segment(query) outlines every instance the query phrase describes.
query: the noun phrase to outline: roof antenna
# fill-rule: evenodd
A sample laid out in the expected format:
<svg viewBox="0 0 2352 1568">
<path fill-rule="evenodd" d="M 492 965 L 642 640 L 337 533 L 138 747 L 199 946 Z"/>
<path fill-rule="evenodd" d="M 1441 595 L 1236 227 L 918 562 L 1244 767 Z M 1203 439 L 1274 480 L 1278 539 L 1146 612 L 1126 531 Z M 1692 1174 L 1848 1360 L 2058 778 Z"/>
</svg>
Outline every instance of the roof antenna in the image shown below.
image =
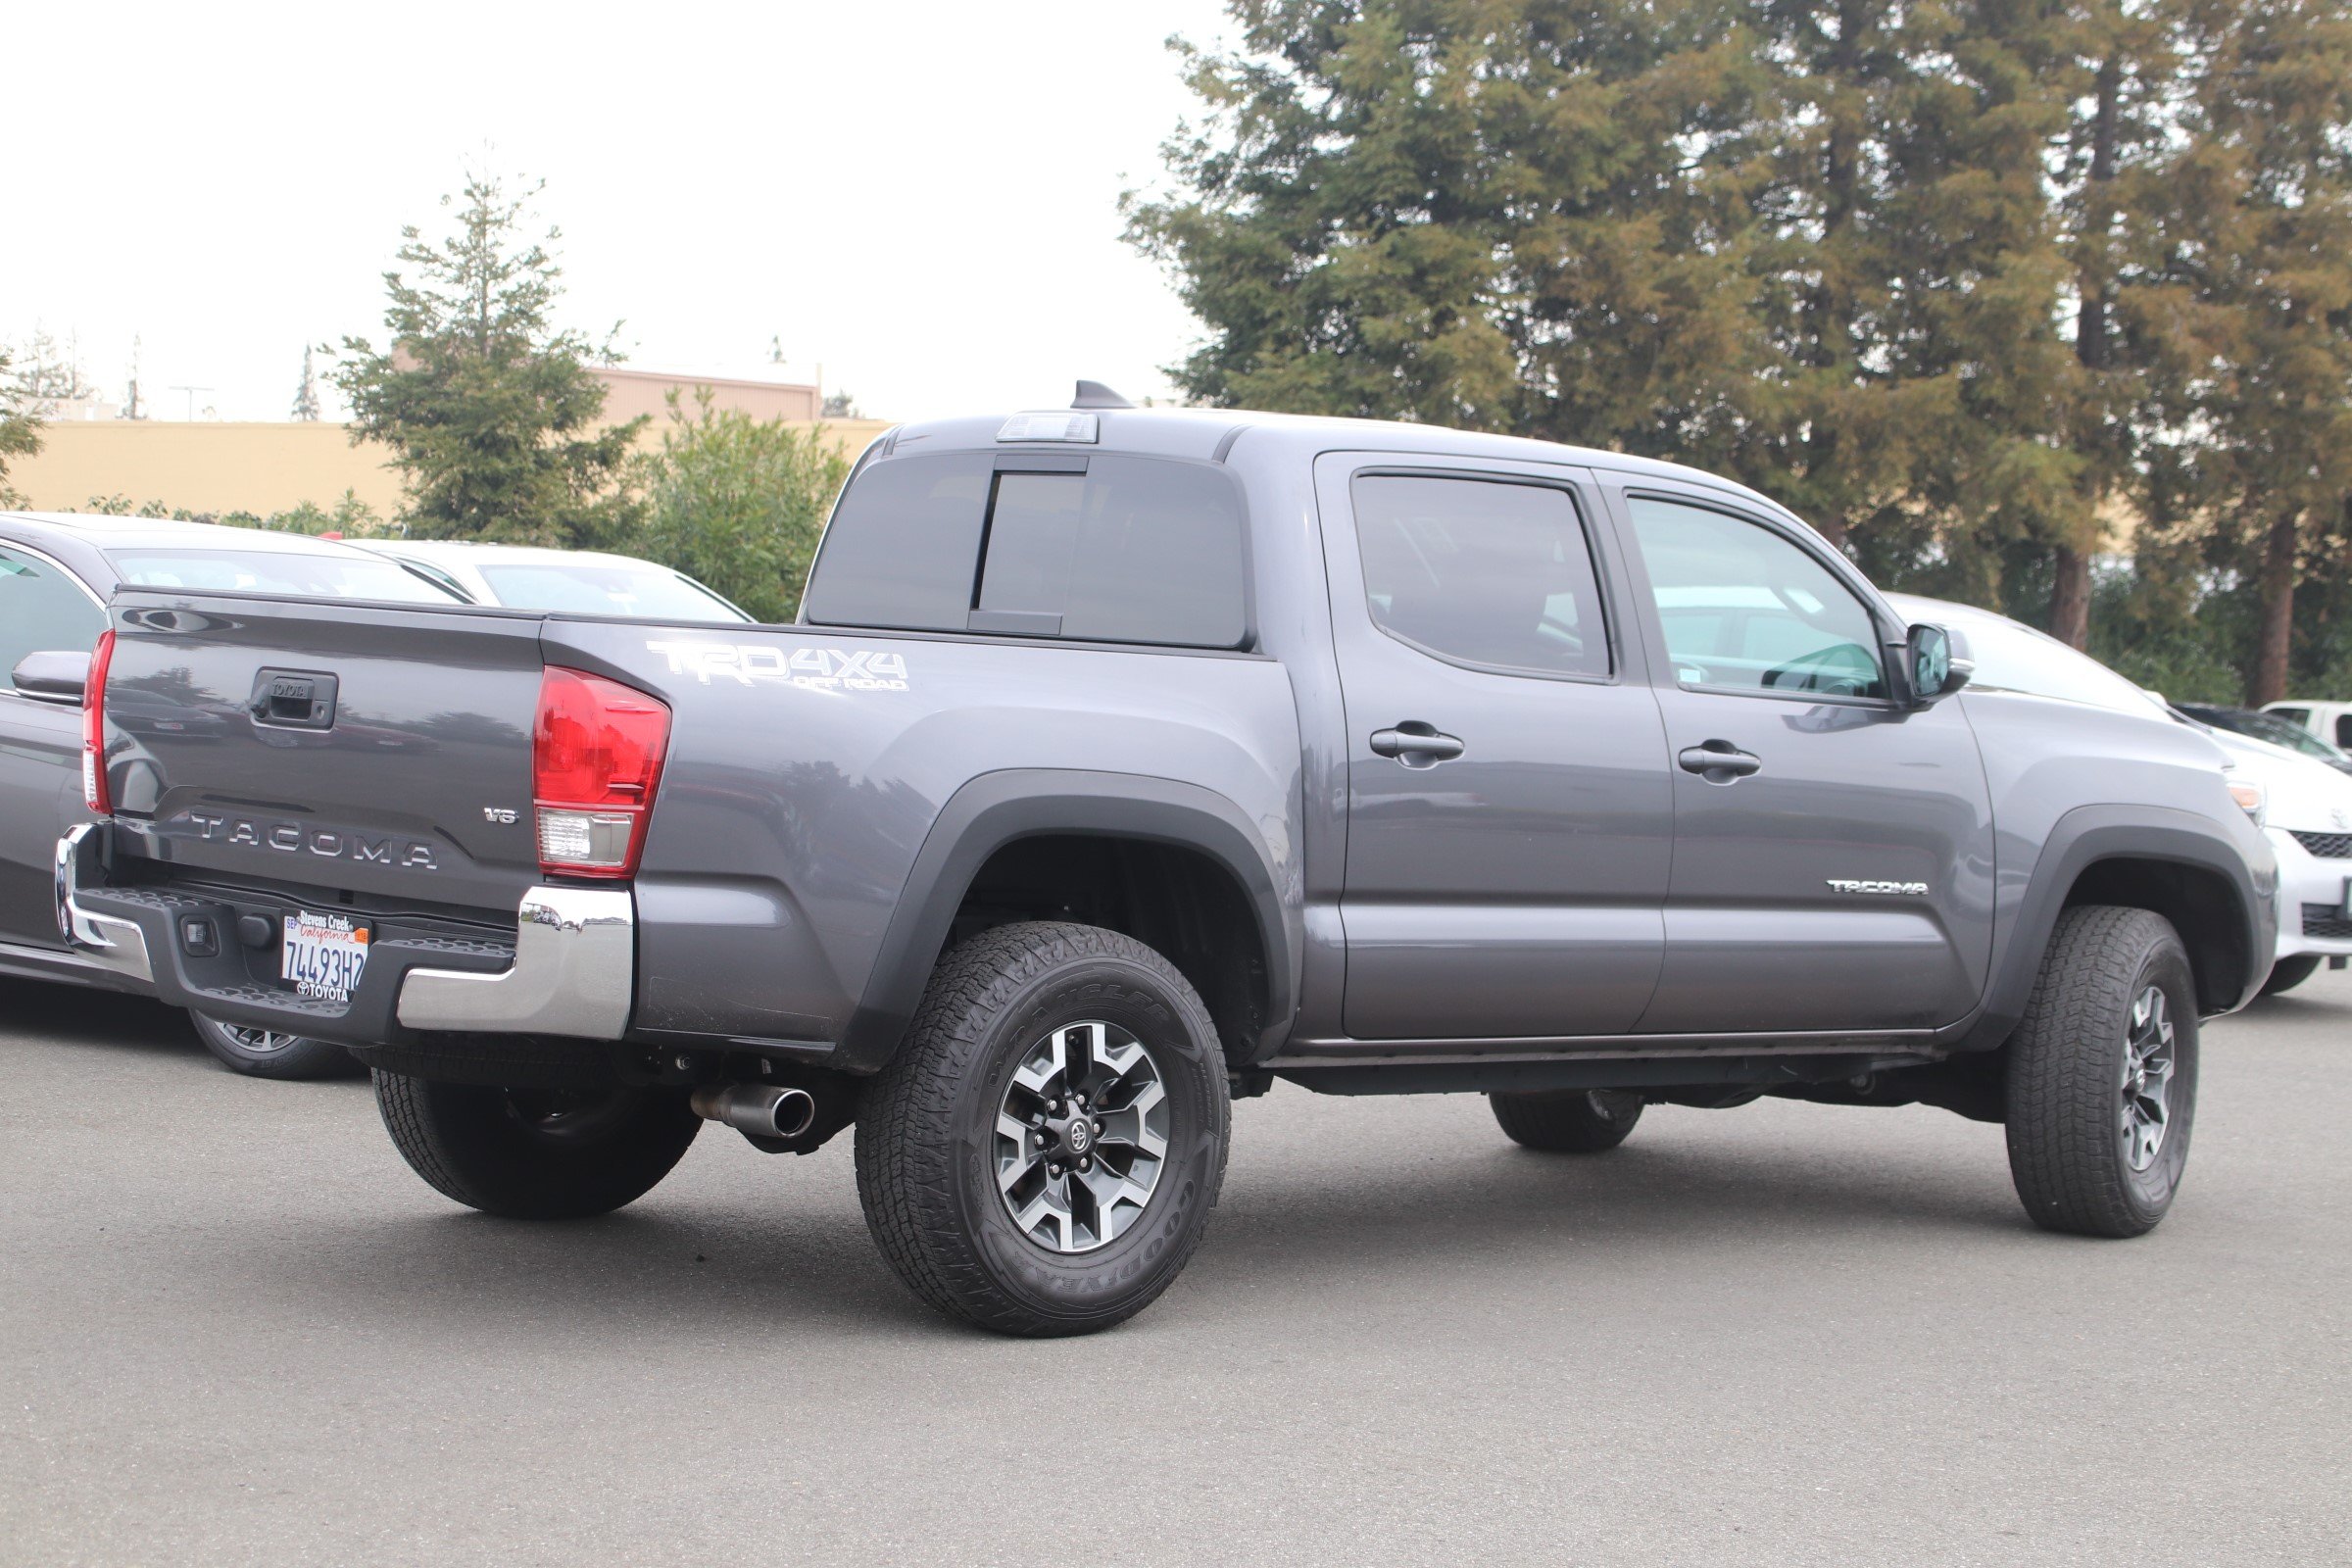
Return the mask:
<svg viewBox="0 0 2352 1568">
<path fill-rule="evenodd" d="M 1076 390 L 1071 407 L 1079 410 L 1102 409 L 1132 409 L 1137 405 L 1106 385 L 1097 381 L 1081 379 L 1076 382 Z"/>
</svg>

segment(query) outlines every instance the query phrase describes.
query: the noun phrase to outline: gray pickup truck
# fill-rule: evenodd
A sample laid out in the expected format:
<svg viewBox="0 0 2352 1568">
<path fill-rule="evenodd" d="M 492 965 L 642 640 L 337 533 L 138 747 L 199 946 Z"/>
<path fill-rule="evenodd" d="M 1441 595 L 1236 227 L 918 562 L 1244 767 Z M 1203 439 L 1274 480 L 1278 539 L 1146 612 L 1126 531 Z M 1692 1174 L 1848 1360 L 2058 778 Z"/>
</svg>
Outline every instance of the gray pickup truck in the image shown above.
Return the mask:
<svg viewBox="0 0 2352 1568">
<path fill-rule="evenodd" d="M 2239 1007 L 2265 980 L 2276 921 L 2272 853 L 2209 740 L 2161 716 L 1965 686 L 1966 646 L 1939 626 L 1907 626 L 1844 559 L 1779 505 L 1704 472 L 1604 453 L 1427 427 L 1121 406 L 1088 390 L 1072 410 L 905 425 L 864 453 L 829 522 L 798 625 L 699 624 L 124 588 L 89 682 L 93 821 L 59 847 L 60 916 L 77 947 L 179 1004 L 247 1025 L 346 1042 L 373 1068 L 384 1122 L 416 1171 L 458 1202 L 520 1219 L 604 1213 L 652 1189 L 710 1120 L 772 1152 L 808 1152 L 854 1122 L 858 1189 L 881 1251 L 926 1301 L 994 1330 L 1051 1336 L 1113 1325 L 1155 1298 L 1198 1245 L 1226 1165 L 1230 1103 L 1283 1079 L 1325 1093 L 1484 1092 L 1505 1136 L 1543 1152 L 1606 1151 L 1654 1103 L 1725 1108 L 1768 1095 L 1852 1104 L 1930 1103 L 2005 1126 L 2017 1191 L 2036 1224 L 2090 1236 L 2145 1233 L 2171 1204 L 2188 1149 L 2200 1018 Z"/>
</svg>

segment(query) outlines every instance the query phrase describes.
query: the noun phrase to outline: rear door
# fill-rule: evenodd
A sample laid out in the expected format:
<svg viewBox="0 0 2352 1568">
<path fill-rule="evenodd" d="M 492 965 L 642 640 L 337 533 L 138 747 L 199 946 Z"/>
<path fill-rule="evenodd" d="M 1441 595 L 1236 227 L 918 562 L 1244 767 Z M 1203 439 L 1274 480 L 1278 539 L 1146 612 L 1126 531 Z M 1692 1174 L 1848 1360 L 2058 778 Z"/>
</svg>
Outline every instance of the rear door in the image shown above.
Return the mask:
<svg viewBox="0 0 2352 1568">
<path fill-rule="evenodd" d="M 1904 629 L 1876 607 L 1819 538 L 1705 490 L 1647 483 L 1609 489 L 1630 549 L 1672 762 L 1675 843 L 1660 983 L 1639 1030 L 1667 1035 L 1929 1028 L 1961 1018 L 1981 997 L 1990 949 L 1993 852 L 1987 790 L 1974 735 L 1957 701 L 1913 710 L 1894 700 L 1886 670 Z"/>
<path fill-rule="evenodd" d="M 57 841 L 71 823 L 83 818 L 79 772 L 81 717 L 79 709 L 37 701 L 17 693 L 9 672 L 30 652 L 92 650 L 106 622 L 97 597 L 51 558 L 17 544 L 0 543 L 0 943 L 62 948 L 52 888 Z"/>
<path fill-rule="evenodd" d="M 1672 806 L 1660 717 L 1611 585 L 1616 579 L 1590 476 L 1581 469 L 1337 453 L 1319 460 L 1316 474 L 1348 730 L 1348 827 L 1342 913 L 1348 948 L 1343 1023 L 1358 1039 L 1453 1039 L 1610 1034 L 1630 1029 L 1649 1001 L 1661 961 Z"/>
</svg>

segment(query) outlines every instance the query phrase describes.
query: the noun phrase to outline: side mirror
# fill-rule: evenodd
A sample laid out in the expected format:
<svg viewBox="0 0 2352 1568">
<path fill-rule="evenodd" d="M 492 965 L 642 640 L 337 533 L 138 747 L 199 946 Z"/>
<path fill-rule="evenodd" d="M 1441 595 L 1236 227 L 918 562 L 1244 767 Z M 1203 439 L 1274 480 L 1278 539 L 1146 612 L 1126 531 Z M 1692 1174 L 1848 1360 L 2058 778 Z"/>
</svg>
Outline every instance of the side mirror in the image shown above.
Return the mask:
<svg viewBox="0 0 2352 1568">
<path fill-rule="evenodd" d="M 1973 662 L 1954 652 L 1951 634 L 1943 627 L 1932 624 L 1915 624 L 1909 628 L 1905 649 L 1906 669 L 1913 701 L 1923 707 L 1963 688 L 1973 673 Z"/>
<path fill-rule="evenodd" d="M 11 679 L 18 694 L 30 700 L 62 706 L 78 707 L 82 705 L 92 654 L 80 651 L 41 651 L 28 654 L 12 670 Z"/>
</svg>

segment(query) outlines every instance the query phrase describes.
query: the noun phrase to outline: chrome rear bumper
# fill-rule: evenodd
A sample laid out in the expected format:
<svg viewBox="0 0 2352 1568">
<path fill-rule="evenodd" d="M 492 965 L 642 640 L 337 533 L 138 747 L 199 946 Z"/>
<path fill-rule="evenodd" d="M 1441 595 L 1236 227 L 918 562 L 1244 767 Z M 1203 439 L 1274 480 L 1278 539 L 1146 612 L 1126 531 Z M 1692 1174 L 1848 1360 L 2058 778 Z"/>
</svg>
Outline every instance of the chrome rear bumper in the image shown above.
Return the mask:
<svg viewBox="0 0 2352 1568">
<path fill-rule="evenodd" d="M 54 885 L 58 925 L 69 948 L 90 963 L 152 985 L 153 970 L 144 933 L 134 921 L 84 908 L 77 899 L 85 861 L 97 856 L 101 844 L 100 823 L 88 822 L 73 826 L 60 840 L 55 853 Z"/>
<path fill-rule="evenodd" d="M 407 972 L 397 1006 L 398 1022 L 409 1028 L 438 1031 L 542 1034 L 618 1040 L 626 1029 L 633 996 L 634 900 L 627 890 L 539 886 L 531 889 L 520 899 L 514 962 L 509 969 L 487 973 L 418 967 Z"/>
<path fill-rule="evenodd" d="M 105 823 L 84 823 L 72 828 L 57 845 L 55 874 L 56 913 L 68 946 L 81 960 L 155 987 L 164 1000 L 241 1022 L 361 1044 L 384 1044 L 404 1030 L 620 1040 L 627 1030 L 634 997 L 635 920 L 633 893 L 625 887 L 531 887 L 521 895 L 512 959 L 501 969 L 480 966 L 505 956 L 504 945 L 377 932 L 364 979 L 347 1007 L 306 1000 L 262 984 L 233 951 L 174 947 L 181 920 L 211 920 L 217 929 L 233 923 L 238 901 L 161 888 L 108 887 L 104 866 Z M 477 967 L 451 967 L 458 951 L 466 952 Z"/>
</svg>

